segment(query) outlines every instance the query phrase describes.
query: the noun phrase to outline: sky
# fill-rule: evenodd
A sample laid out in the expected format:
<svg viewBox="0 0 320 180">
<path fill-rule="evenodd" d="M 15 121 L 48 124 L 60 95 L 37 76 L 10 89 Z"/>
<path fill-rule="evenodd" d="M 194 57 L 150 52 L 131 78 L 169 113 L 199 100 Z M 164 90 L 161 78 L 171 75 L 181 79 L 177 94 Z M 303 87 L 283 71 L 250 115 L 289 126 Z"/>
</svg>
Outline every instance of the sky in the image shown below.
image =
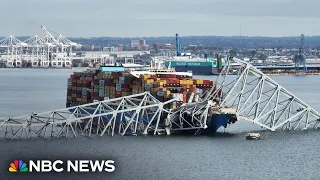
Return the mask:
<svg viewBox="0 0 320 180">
<path fill-rule="evenodd" d="M 231 36 L 268 36 L 272 37 L 291 36 L 298 36 L 303 33 L 307 36 L 320 35 L 319 10 L 320 4 L 320 0 L 203 0 L 1 0 L 0 32 L 0 36 L 6 36 L 10 35 L 19 36 L 38 34 L 43 33 L 40 27 L 43 25 L 49 30 L 60 33 L 68 37 L 99 37 L 103 36 L 114 37 L 128 37 L 173 36 L 178 32 L 181 36 L 202 35 Z"/>
</svg>

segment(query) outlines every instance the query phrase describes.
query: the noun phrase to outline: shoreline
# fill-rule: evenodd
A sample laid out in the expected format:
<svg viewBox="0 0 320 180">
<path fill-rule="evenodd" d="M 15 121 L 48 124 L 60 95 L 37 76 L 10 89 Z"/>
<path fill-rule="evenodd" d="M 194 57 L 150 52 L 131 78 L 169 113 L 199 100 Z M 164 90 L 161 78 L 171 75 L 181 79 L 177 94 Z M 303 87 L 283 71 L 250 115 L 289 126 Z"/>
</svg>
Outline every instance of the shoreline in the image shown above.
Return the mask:
<svg viewBox="0 0 320 180">
<path fill-rule="evenodd" d="M 302 72 L 298 73 L 294 72 L 287 73 L 289 72 L 284 72 L 280 73 L 282 72 L 276 73 L 265 72 L 261 71 L 266 75 L 271 76 L 298 76 L 313 75 L 320 75 L 320 72 L 310 72 L 306 73 Z"/>
</svg>

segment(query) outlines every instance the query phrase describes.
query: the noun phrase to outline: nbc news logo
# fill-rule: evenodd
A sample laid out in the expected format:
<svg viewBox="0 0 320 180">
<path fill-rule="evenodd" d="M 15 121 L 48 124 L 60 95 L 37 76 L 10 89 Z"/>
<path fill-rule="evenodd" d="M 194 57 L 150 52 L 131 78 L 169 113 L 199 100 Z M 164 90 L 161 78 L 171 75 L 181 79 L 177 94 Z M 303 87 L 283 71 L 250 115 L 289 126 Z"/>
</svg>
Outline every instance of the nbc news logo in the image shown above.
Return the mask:
<svg viewBox="0 0 320 180">
<path fill-rule="evenodd" d="M 9 172 L 28 172 L 28 168 L 26 163 L 25 163 L 21 160 L 14 160 L 14 162 L 12 163 L 10 163 Z"/>
<path fill-rule="evenodd" d="M 96 160 L 97 161 L 87 160 L 77 160 L 73 161 L 67 160 L 65 164 L 62 160 L 51 161 L 49 160 L 35 160 L 37 161 L 30 160 L 29 162 L 29 166 L 21 160 L 15 160 L 10 164 L 9 168 L 9 172 L 15 173 L 16 172 L 64 172 L 66 169 L 66 172 L 111 172 L 115 171 L 114 161 L 112 160 L 104 160 L 100 161 Z"/>
</svg>

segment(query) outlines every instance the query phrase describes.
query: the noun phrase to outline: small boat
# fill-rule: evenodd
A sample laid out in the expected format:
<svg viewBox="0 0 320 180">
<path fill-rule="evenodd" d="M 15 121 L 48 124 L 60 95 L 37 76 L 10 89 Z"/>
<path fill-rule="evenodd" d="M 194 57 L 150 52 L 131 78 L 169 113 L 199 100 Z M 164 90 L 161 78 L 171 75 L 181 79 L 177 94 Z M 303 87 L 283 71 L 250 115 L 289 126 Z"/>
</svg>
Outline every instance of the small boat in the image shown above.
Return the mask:
<svg viewBox="0 0 320 180">
<path fill-rule="evenodd" d="M 260 134 L 258 133 L 249 133 L 246 135 L 246 139 L 249 140 L 257 140 L 261 138 Z"/>
</svg>

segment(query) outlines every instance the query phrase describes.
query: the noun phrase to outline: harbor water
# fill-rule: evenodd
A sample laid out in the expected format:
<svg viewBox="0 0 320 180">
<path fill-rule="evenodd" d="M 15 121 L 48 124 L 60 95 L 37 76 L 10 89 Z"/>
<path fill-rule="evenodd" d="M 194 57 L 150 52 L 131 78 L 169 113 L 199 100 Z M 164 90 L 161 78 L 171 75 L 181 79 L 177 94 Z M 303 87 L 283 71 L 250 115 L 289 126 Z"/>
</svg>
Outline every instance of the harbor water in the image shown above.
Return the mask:
<svg viewBox="0 0 320 180">
<path fill-rule="evenodd" d="M 67 179 L 146 179 L 217 179 L 221 180 L 226 179 L 246 179 L 250 180 L 271 179 L 289 180 L 298 179 L 320 179 L 320 174 L 318 170 L 320 157 L 318 153 L 320 130 L 297 131 L 285 132 L 279 131 L 275 132 L 261 131 L 260 127 L 246 122 L 239 122 L 226 129 L 222 129 L 214 136 L 173 136 L 121 137 L 101 137 L 68 139 L 44 140 L 39 139 L 31 140 L 0 140 L 1 145 L 0 152 L 0 179 Z M 67 79 L 74 70 L 52 69 L 0 69 L 0 117 L 9 117 L 29 114 L 33 112 L 48 111 L 65 107 Z M 112 159 L 116 161 L 116 169 L 114 173 L 76 173 L 66 174 L 62 173 L 44 174 L 8 174 L 9 163 L 16 159 L 87 159 L 91 160 Z M 318 111 L 320 111 L 320 98 L 319 94 L 320 84 L 320 76 L 272 76 L 273 79 Z M 260 131 L 262 138 L 258 141 L 249 141 L 244 138 L 247 131 Z M 195 76 L 202 79 L 214 80 L 216 76 Z"/>
</svg>

